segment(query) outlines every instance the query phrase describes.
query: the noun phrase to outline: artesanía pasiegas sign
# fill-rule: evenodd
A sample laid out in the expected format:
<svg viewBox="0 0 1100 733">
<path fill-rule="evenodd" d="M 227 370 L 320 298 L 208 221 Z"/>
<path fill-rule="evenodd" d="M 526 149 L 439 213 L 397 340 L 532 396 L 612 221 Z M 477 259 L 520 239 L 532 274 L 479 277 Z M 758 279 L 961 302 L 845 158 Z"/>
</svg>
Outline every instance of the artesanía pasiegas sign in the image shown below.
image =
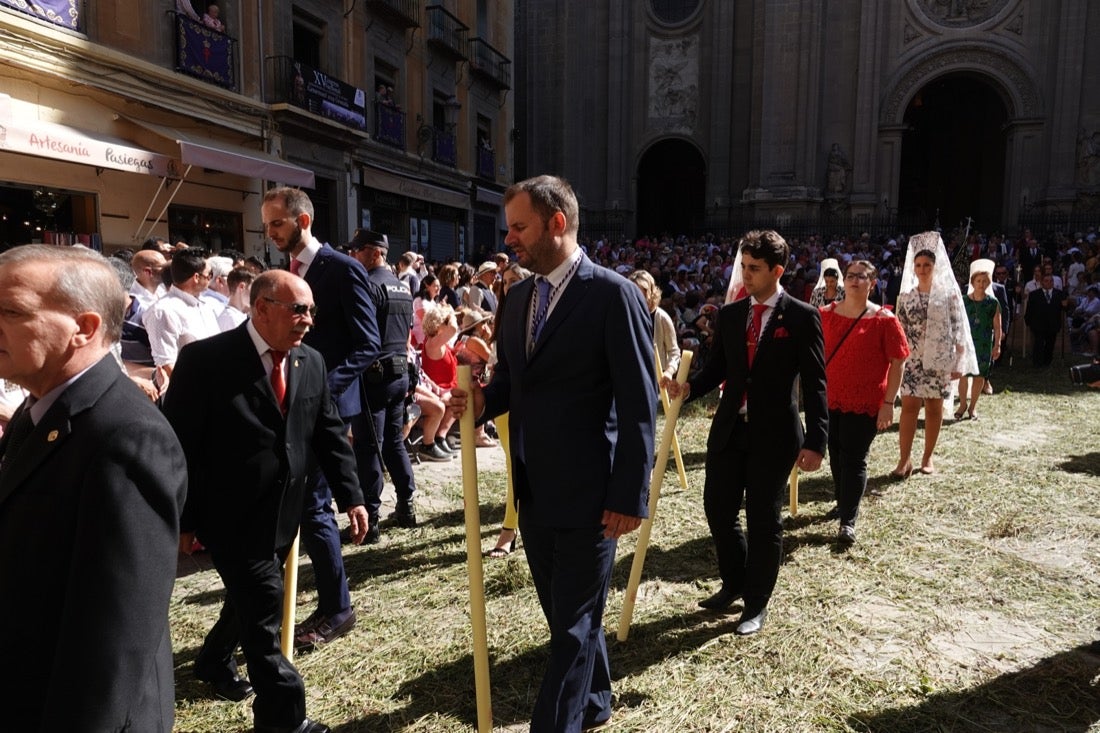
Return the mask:
<svg viewBox="0 0 1100 733">
<path fill-rule="evenodd" d="M 125 143 L 49 122 L 11 120 L 6 127 L 0 121 L 0 150 L 48 157 L 98 167 L 161 176 L 165 176 L 178 168 L 169 156 L 139 148 Z"/>
</svg>

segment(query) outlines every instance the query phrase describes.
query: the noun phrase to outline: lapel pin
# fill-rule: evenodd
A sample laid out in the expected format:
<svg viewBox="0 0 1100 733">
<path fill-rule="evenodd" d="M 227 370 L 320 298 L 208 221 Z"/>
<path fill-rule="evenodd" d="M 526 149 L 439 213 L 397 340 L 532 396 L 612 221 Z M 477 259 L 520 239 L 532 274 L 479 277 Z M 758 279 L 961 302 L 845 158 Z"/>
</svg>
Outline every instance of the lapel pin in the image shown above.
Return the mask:
<svg viewBox="0 0 1100 733">
<path fill-rule="evenodd" d="M 299 360 L 297 359 L 295 359 L 293 365 L 296 368 L 300 367 L 299 366 Z"/>
<path fill-rule="evenodd" d="M 47 438 L 47 442 L 54 442 L 58 438 L 59 434 L 57 430 L 53 430 L 48 433 Z"/>
</svg>

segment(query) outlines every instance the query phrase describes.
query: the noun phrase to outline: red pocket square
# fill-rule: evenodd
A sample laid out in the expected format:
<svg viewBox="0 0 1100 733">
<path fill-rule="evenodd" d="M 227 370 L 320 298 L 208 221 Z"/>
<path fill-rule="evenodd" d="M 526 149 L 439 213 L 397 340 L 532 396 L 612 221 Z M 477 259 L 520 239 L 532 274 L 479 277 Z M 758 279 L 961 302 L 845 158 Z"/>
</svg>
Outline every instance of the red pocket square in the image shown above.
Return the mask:
<svg viewBox="0 0 1100 733">
<path fill-rule="evenodd" d="M 790 335 L 786 328 L 781 326 L 776 329 L 773 335 L 773 338 L 786 338 L 790 336 Z"/>
</svg>

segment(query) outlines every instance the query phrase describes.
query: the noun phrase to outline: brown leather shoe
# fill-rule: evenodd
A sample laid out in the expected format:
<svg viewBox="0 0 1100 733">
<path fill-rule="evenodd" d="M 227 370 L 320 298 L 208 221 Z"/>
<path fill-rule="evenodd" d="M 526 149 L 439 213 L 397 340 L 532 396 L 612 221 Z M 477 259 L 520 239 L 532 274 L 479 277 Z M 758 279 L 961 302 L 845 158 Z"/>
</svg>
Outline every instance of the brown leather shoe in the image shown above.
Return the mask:
<svg viewBox="0 0 1100 733">
<path fill-rule="evenodd" d="M 342 619 L 335 617 L 323 617 L 310 629 L 305 629 L 302 633 L 295 636 L 294 642 L 296 651 L 308 651 L 320 644 L 327 644 L 348 633 L 356 625 L 356 615 L 354 609 L 349 609 L 348 614 Z"/>
</svg>

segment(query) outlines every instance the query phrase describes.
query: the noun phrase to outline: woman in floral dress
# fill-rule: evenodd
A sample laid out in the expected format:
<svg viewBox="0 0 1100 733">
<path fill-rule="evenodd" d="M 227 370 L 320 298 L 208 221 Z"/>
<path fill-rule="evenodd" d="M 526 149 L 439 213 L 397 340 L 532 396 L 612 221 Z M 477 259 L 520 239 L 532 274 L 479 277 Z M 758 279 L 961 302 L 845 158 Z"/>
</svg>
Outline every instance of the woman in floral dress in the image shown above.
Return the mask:
<svg viewBox="0 0 1100 733">
<path fill-rule="evenodd" d="M 906 479 L 913 470 L 911 455 L 920 409 L 925 410 L 925 444 L 919 470 L 924 474 L 934 474 L 933 454 L 942 422 L 944 401 L 953 399 L 956 380 L 964 373 L 977 373 L 977 364 L 961 294 L 955 281 L 946 251 L 938 232 L 927 232 L 910 238 L 896 312 L 910 347 L 910 356 L 905 365 L 901 384 L 902 410 L 899 422 L 899 460 L 892 476 Z"/>
</svg>

